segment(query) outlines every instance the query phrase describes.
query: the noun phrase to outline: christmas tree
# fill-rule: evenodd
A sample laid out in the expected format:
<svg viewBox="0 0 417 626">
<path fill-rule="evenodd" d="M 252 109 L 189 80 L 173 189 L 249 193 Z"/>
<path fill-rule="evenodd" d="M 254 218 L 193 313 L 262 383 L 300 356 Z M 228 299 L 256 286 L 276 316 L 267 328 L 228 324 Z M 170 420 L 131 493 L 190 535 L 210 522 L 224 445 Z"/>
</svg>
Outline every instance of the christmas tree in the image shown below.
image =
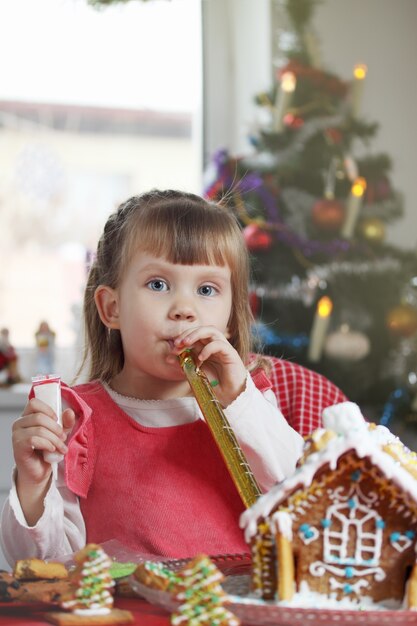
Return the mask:
<svg viewBox="0 0 417 626">
<path fill-rule="evenodd" d="M 360 404 L 370 418 L 387 423 L 397 416 L 410 416 L 416 411 L 417 373 L 416 357 L 417 307 L 417 272 L 415 252 L 399 249 L 385 241 L 387 225 L 403 215 L 402 193 L 393 188 L 390 175 L 392 165 L 389 155 L 372 152 L 372 141 L 378 130 L 378 124 L 361 117 L 361 96 L 366 83 L 367 66 L 360 64 L 354 67 L 353 79 L 344 80 L 322 66 L 318 59 L 318 45 L 311 24 L 316 0 L 282 0 L 289 26 L 280 34 L 279 47 L 283 59 L 271 90 L 255 96 L 263 120 L 249 138 L 247 154 L 235 156 L 222 149 L 216 154 L 207 174 L 206 196 L 223 202 L 239 215 L 252 261 L 251 305 L 256 319 L 255 336 L 265 353 L 292 360 L 324 374 L 339 386 L 351 400 Z"/>
<path fill-rule="evenodd" d="M 171 622 L 173 626 L 184 624 L 191 626 L 239 626 L 240 620 L 223 606 L 227 600 L 227 596 L 221 586 L 224 576 L 207 555 L 198 555 L 179 572 L 181 580 L 180 584 L 181 590 L 176 597 L 181 603 L 176 612 L 171 615 Z"/>
</svg>

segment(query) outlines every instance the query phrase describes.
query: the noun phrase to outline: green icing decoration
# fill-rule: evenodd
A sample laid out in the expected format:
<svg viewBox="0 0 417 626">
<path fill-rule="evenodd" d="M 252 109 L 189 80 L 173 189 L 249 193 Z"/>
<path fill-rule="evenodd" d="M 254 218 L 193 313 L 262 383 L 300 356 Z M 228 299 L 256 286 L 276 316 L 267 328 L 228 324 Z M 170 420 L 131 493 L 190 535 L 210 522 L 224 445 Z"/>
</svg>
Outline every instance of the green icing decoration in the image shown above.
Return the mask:
<svg viewBox="0 0 417 626">
<path fill-rule="evenodd" d="M 127 563 L 113 562 L 110 567 L 110 574 L 113 579 L 123 578 L 123 577 L 131 575 L 135 570 L 138 564 L 130 562 Z"/>
</svg>

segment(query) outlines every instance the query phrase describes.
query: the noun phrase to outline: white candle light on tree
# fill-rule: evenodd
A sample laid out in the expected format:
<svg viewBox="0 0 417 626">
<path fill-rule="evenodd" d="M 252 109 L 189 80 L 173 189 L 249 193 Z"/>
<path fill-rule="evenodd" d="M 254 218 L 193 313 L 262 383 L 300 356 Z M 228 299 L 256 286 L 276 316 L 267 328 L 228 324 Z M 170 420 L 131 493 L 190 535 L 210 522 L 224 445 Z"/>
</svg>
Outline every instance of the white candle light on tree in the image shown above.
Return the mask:
<svg viewBox="0 0 417 626">
<path fill-rule="evenodd" d="M 328 296 L 323 296 L 318 302 L 310 336 L 310 340 L 308 354 L 308 359 L 312 362 L 316 362 L 320 360 L 327 332 L 329 326 L 331 313 L 333 308 L 333 304 L 331 300 Z"/>
<path fill-rule="evenodd" d="M 277 92 L 274 110 L 274 130 L 280 133 L 283 129 L 283 119 L 291 103 L 296 86 L 296 78 L 294 73 L 288 71 L 282 74 L 280 85 Z"/>
<path fill-rule="evenodd" d="M 351 112 L 352 116 L 356 117 L 359 113 L 362 98 L 364 82 L 367 72 L 367 66 L 364 64 L 357 64 L 354 66 L 353 75 L 354 77 L 352 82 L 351 93 Z"/>
<path fill-rule="evenodd" d="M 345 220 L 341 232 L 341 236 L 349 240 L 353 235 L 355 228 L 366 187 L 366 179 L 359 177 L 352 183 L 351 192 L 347 201 Z"/>
</svg>

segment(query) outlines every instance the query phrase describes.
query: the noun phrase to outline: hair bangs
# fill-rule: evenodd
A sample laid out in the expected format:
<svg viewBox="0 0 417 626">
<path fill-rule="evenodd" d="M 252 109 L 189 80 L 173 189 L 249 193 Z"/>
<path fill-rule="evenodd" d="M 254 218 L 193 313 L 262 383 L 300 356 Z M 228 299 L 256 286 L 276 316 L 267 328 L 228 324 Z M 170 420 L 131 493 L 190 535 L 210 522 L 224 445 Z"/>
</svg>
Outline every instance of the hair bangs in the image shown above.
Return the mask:
<svg viewBox="0 0 417 626">
<path fill-rule="evenodd" d="M 135 232 L 131 234 L 131 252 L 138 248 L 153 255 L 164 257 L 168 262 L 184 265 L 192 265 L 196 264 L 207 265 L 213 264 L 222 266 L 226 264 L 233 268 L 241 261 L 237 259 L 236 242 L 236 230 L 237 226 L 233 220 L 225 222 L 225 214 L 220 215 L 215 212 L 199 211 L 187 211 L 186 207 L 153 207 L 152 212 L 143 213 L 136 224 Z"/>
</svg>

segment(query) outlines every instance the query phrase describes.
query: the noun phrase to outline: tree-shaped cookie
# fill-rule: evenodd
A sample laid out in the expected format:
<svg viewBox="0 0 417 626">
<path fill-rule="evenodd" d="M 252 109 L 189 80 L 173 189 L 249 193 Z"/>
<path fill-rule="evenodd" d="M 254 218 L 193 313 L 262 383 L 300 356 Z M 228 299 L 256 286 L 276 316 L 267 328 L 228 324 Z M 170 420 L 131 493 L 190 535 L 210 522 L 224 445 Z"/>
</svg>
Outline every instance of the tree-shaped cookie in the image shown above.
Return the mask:
<svg viewBox="0 0 417 626">
<path fill-rule="evenodd" d="M 113 605 L 113 596 L 111 591 L 114 583 L 110 573 L 111 560 L 101 547 L 95 544 L 88 544 L 85 548 L 78 553 L 75 558 L 77 563 L 75 570 L 71 573 L 71 581 L 74 586 L 74 596 L 63 603 L 63 608 L 68 608 L 74 611 L 83 611 L 105 614 L 109 612 Z"/>
<path fill-rule="evenodd" d="M 82 624 L 118 624 L 131 623 L 133 619 L 131 612 L 113 609 L 113 598 L 112 589 L 115 583 L 110 573 L 111 559 L 98 544 L 88 544 L 82 550 L 75 555 L 76 568 L 70 573 L 71 592 L 61 603 L 62 608 L 68 610 L 65 612 L 48 614 L 47 619 L 53 623 L 63 626 Z"/>
<path fill-rule="evenodd" d="M 171 615 L 171 622 L 173 626 L 178 626 L 184 624 L 191 626 L 236 626 L 240 625 L 240 620 L 223 606 L 227 600 L 227 596 L 221 586 L 224 576 L 217 568 L 210 558 L 204 555 L 198 555 L 179 572 L 183 587 L 176 597 L 181 603 L 176 612 Z"/>
</svg>

